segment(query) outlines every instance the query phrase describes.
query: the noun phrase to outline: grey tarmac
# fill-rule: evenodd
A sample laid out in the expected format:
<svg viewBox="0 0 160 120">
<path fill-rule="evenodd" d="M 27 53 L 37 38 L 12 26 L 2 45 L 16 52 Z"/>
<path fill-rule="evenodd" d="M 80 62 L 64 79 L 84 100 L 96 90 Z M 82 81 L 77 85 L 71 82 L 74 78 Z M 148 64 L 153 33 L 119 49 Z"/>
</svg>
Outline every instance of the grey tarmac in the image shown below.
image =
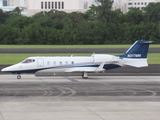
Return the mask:
<svg viewBox="0 0 160 120">
<path fill-rule="evenodd" d="M 89 79 L 83 79 L 79 76 L 55 76 L 41 77 L 43 76 L 36 77 L 33 75 L 22 75 L 22 79 L 16 79 L 16 75 L 12 75 L 8 74 L 5 75 L 1 74 L 0 77 L 0 120 L 159 120 L 160 116 L 160 76 L 90 76 Z"/>
</svg>

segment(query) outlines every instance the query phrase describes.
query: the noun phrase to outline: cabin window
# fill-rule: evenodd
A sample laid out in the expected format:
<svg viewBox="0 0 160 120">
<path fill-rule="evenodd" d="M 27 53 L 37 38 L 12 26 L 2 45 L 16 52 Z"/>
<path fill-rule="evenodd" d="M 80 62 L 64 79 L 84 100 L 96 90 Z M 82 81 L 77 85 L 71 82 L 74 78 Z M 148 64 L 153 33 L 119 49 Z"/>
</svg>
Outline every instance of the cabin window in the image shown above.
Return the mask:
<svg viewBox="0 0 160 120">
<path fill-rule="evenodd" d="M 54 61 L 53 64 L 56 65 L 56 61 Z"/>
<path fill-rule="evenodd" d="M 60 61 L 60 65 L 62 65 L 62 61 Z"/>
<path fill-rule="evenodd" d="M 47 65 L 50 65 L 50 62 L 48 60 Z"/>
<path fill-rule="evenodd" d="M 71 63 L 73 66 L 74 62 L 74 61 L 72 61 Z"/>
</svg>

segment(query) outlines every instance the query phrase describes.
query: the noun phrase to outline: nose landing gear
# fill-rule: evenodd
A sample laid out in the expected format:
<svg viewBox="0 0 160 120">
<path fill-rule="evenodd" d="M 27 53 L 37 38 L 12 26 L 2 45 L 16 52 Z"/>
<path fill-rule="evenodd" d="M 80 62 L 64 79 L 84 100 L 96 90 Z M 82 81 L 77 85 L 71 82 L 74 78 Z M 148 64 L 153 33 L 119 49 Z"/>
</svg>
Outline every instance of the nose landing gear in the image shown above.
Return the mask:
<svg viewBox="0 0 160 120">
<path fill-rule="evenodd" d="M 17 79 L 21 79 L 21 75 L 19 73 L 17 76 Z"/>
</svg>

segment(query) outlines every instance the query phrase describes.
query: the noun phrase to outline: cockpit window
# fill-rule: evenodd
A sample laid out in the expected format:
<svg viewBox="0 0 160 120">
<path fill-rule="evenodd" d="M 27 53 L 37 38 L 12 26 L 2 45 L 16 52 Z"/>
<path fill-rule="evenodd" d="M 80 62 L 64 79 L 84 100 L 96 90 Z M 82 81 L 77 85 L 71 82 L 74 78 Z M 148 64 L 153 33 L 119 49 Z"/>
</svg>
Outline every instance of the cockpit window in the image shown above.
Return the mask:
<svg viewBox="0 0 160 120">
<path fill-rule="evenodd" d="M 36 61 L 33 59 L 27 59 L 22 62 L 23 63 L 31 63 Z"/>
</svg>

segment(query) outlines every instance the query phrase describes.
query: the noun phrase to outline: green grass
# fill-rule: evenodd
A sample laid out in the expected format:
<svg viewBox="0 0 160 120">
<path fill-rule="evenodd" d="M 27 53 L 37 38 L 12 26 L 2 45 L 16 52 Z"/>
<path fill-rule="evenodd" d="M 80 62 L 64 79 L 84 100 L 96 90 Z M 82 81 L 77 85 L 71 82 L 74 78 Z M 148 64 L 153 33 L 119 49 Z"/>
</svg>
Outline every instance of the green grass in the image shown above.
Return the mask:
<svg viewBox="0 0 160 120">
<path fill-rule="evenodd" d="M 13 64 L 20 62 L 28 57 L 37 56 L 71 56 L 71 54 L 0 54 L 0 65 Z M 90 54 L 72 54 L 74 55 L 81 56 L 86 56 Z"/>
<path fill-rule="evenodd" d="M 27 58 L 27 57 L 36 56 L 69 56 L 72 54 L 0 54 L 0 65 L 6 65 L 18 63 Z M 158 53 L 150 53 L 148 56 L 148 63 L 151 64 L 160 64 L 160 54 Z M 79 56 L 89 56 L 92 54 L 74 54 L 72 55 Z M 115 55 L 119 55 L 121 54 L 117 54 Z"/>
<path fill-rule="evenodd" d="M 151 53 L 149 54 L 148 55 L 148 63 L 151 64 L 160 64 L 160 54 L 158 53 Z"/>
<path fill-rule="evenodd" d="M 132 45 L 131 44 L 129 45 L 0 45 L 0 48 L 128 48 Z M 151 48 L 160 48 L 160 44 L 151 44 Z"/>
</svg>

